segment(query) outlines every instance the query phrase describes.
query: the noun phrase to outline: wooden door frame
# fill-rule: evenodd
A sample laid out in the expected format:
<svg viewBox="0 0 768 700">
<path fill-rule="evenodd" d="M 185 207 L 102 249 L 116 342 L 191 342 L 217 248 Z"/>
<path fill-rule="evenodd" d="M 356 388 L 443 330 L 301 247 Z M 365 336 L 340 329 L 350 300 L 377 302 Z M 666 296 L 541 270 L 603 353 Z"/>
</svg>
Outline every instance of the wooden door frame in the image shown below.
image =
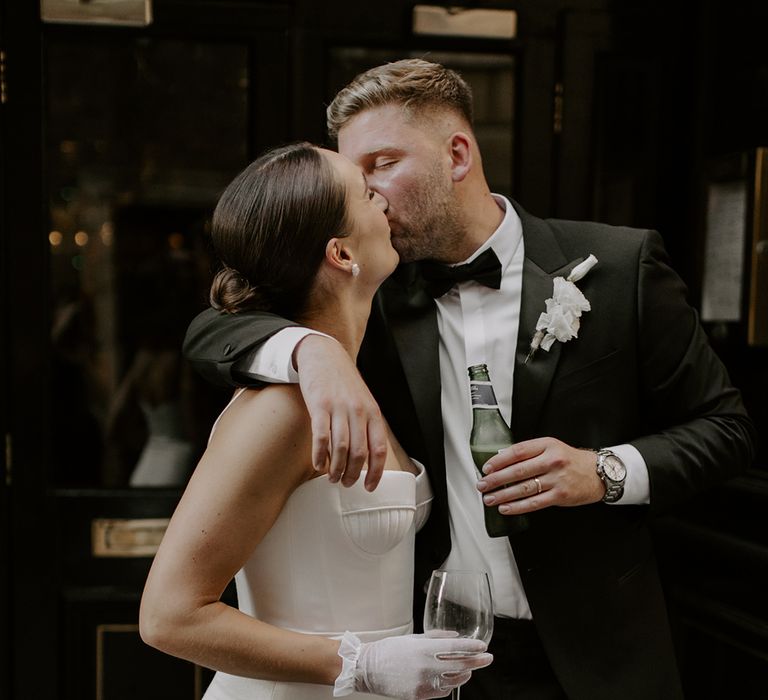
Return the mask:
<svg viewBox="0 0 768 700">
<path fill-rule="evenodd" d="M 48 478 L 47 400 L 47 368 L 49 299 L 43 193 L 41 36 L 38 4 L 7 1 L 3 2 L 6 100 L 2 105 L 2 202 L 2 241 L 5 264 L 2 281 L 5 310 L 3 371 L 4 397 L 4 434 L 9 446 L 4 484 L 9 519 L 4 521 L 3 544 L 8 564 L 5 584 L 8 598 L 7 650 L 4 661 L 8 668 L 7 683 L 10 697 L 55 698 L 57 668 L 41 667 L 40 659 L 56 661 L 56 619 L 53 537 L 54 529 Z"/>
<path fill-rule="evenodd" d="M 50 366 L 50 289 L 45 186 L 44 42 L 47 32 L 89 32 L 90 28 L 42 26 L 37 2 L 0 1 L 0 49 L 5 53 L 3 79 L 7 101 L 0 105 L 0 246 L 0 296 L 6 312 L 0 319 L 0 422 L 0 622 L 0 697 L 51 700 L 60 697 L 63 673 L 60 660 L 64 626 L 60 613 L 59 560 L 55 479 L 51 473 L 51 455 Z M 273 77 L 262 60 L 265 51 L 281 50 L 275 30 L 286 23 L 290 7 L 274 8 L 260 2 L 229 3 L 226 16 L 210 4 L 194 9 L 179 2 L 156 4 L 155 23 L 144 30 L 125 29 L 125 34 L 138 32 L 152 38 L 198 38 L 249 43 L 254 84 L 251 95 Z M 279 118 L 278 110 L 250 111 L 247 137 L 251 157 L 267 146 L 288 138 L 288 120 Z M 12 464 L 6 463 L 5 436 L 10 440 Z M 280 90 L 288 90 L 288 74 Z"/>
<path fill-rule="evenodd" d="M 11 629 L 11 613 L 12 607 L 10 591 L 11 581 L 10 546 L 10 504 L 8 451 L 5 447 L 8 440 L 8 372 L 3 369 L 0 378 L 0 436 L 4 448 L 0 452 L 0 562 L 4 562 L 0 569 L 0 695 L 10 698 L 11 686 L 11 652 L 12 648 Z M 0 306 L 7 309 L 8 252 L 6 242 L 5 214 L 7 201 L 5 189 L 6 177 L 5 158 L 0 163 Z M 0 77 L 3 84 L 0 91 L 3 95 L 0 101 L 0 153 L 4 153 L 6 128 L 5 91 L 5 81 L 7 21 L 6 4 L 4 0 L 0 4 Z M 0 368 L 8 367 L 9 328 L 5 314 L 0 314 Z"/>
</svg>

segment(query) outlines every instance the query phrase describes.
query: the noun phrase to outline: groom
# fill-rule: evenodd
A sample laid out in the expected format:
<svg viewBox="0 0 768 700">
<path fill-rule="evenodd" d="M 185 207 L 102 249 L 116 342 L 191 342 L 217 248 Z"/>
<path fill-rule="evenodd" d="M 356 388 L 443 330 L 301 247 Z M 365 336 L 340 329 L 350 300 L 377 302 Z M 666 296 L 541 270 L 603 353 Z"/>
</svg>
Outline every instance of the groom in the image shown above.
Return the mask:
<svg viewBox="0 0 768 700">
<path fill-rule="evenodd" d="M 361 167 L 370 187 L 389 200 L 387 214 L 401 266 L 379 291 L 358 363 L 378 408 L 347 357 L 334 342 L 268 314 L 221 315 L 209 309 L 191 323 L 184 350 L 204 374 L 219 382 L 252 383 L 260 379 L 295 380 L 294 363 L 313 422 L 316 463 L 322 464 L 330 446 L 332 477 L 354 482 L 368 456 L 367 485 L 375 486 L 384 458 L 379 407 L 408 453 L 427 463 L 435 495 L 432 514 L 417 543 L 417 601 L 432 569 L 440 567 L 486 569 L 492 574 L 497 628 L 490 646 L 496 662 L 464 688 L 464 698 L 678 699 L 682 697 L 662 593 L 647 526 L 648 514 L 662 512 L 749 466 L 752 455 L 752 426 L 723 366 L 712 352 L 655 232 L 535 218 L 509 199 L 489 192 L 472 126 L 472 98 L 467 84 L 454 72 L 423 60 L 404 60 L 365 72 L 339 93 L 328 109 L 329 134 L 338 139 L 339 151 Z M 471 417 L 466 369 L 477 361 L 487 363 L 503 415 L 509 421 L 517 444 L 491 459 L 479 484 L 468 446 Z M 589 303 L 575 338 L 559 327 L 551 346 L 528 354 L 555 277 L 565 277 L 591 254 L 599 261 L 576 285 Z M 508 538 L 489 538 L 483 527 L 483 501 L 510 514 L 529 513 L 530 528 Z"/>
</svg>

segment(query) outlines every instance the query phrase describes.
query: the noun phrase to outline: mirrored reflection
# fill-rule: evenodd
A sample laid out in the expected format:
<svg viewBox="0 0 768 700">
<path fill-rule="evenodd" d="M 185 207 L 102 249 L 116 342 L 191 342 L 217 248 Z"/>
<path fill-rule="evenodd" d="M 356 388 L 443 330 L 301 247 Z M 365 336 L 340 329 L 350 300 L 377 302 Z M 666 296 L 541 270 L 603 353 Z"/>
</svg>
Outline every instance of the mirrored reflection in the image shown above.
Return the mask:
<svg viewBox="0 0 768 700">
<path fill-rule="evenodd" d="M 178 486 L 184 484 L 205 443 L 213 419 L 226 397 L 205 385 L 183 359 L 179 348 L 190 319 L 206 306 L 211 272 L 206 237 L 207 223 L 219 193 L 247 161 L 247 49 L 243 46 L 156 40 L 80 41 L 57 38 L 46 46 L 47 96 L 47 183 L 51 277 L 53 381 L 51 387 L 54 483 L 60 486 Z"/>
<path fill-rule="evenodd" d="M 513 183 L 516 77 L 515 56 L 510 54 L 472 53 L 452 51 L 400 51 L 351 47 L 341 47 L 331 49 L 328 100 L 332 99 L 333 95 L 359 73 L 377 65 L 406 58 L 419 58 L 440 63 L 459 72 L 472 88 L 474 99 L 474 130 L 482 153 L 493 154 L 493 158 L 487 158 L 483 164 L 491 190 L 508 196 L 512 193 Z"/>
</svg>

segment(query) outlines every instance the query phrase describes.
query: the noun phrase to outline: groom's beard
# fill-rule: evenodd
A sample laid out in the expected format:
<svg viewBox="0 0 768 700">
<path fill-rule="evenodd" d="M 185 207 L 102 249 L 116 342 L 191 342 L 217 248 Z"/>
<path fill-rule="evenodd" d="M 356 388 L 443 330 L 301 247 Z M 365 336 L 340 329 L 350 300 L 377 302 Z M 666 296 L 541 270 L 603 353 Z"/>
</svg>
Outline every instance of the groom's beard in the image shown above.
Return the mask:
<svg viewBox="0 0 768 700">
<path fill-rule="evenodd" d="M 462 213 L 452 190 L 452 183 L 439 172 L 440 165 L 436 166 L 424 180 L 421 187 L 409 190 L 402 198 L 400 209 L 409 212 L 409 216 L 400 218 L 396 212 L 390 222 L 392 233 L 392 244 L 400 256 L 401 263 L 427 259 L 449 262 L 461 262 L 456 258 L 456 251 L 462 249 L 465 236 Z"/>
</svg>

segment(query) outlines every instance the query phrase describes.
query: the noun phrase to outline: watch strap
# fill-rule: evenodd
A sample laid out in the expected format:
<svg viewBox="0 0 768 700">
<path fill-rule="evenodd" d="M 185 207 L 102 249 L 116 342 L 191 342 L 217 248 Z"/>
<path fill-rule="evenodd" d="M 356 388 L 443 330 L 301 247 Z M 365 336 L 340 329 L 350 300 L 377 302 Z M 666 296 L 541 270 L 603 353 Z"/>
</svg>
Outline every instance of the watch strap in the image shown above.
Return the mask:
<svg viewBox="0 0 768 700">
<path fill-rule="evenodd" d="M 605 471 L 604 464 L 609 455 L 623 464 L 623 461 L 613 451 L 603 448 L 596 451 L 597 457 L 596 471 L 598 475 L 603 482 L 606 490 L 602 498 L 603 502 L 608 504 L 615 503 L 623 496 L 626 477 L 626 465 L 625 470 L 624 478 L 619 481 L 612 479 Z"/>
</svg>

